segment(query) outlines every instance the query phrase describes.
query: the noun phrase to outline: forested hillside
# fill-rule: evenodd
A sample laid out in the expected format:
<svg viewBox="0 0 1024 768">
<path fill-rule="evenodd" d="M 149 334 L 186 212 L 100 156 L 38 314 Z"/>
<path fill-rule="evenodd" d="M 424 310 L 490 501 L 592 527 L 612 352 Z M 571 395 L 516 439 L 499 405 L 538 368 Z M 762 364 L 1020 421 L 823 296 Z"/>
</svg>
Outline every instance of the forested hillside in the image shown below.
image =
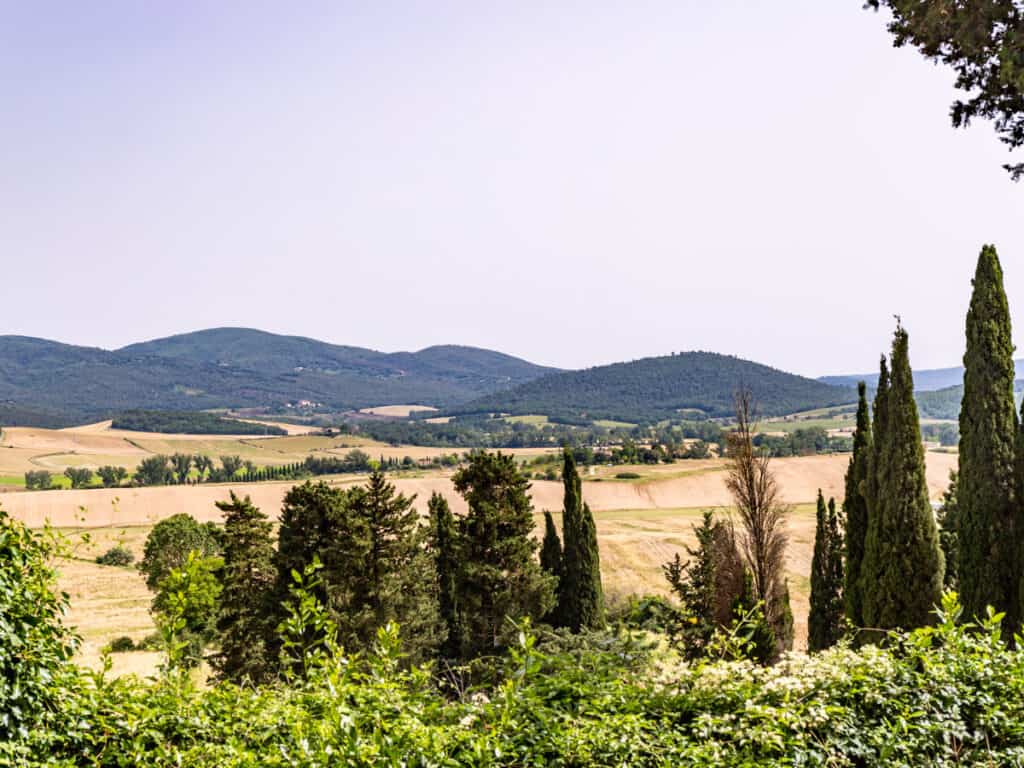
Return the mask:
<svg viewBox="0 0 1024 768">
<path fill-rule="evenodd" d="M 678 354 L 549 375 L 511 390 L 480 398 L 452 411 L 461 413 L 480 412 L 501 412 L 513 414 L 541 414 L 570 421 L 601 419 L 642 422 L 679 417 L 681 413 L 725 418 L 733 413 L 733 396 L 738 386 L 748 387 L 757 399 L 762 415 L 771 416 L 854 402 L 857 396 L 853 389 L 833 386 L 734 357 L 707 352 L 687 352 Z"/>
<path fill-rule="evenodd" d="M 101 417 L 129 409 L 170 410 L 199 410 L 224 407 L 280 409 L 287 403 L 305 400 L 338 410 L 402 403 L 450 406 L 537 378 L 553 370 L 489 350 L 454 346 L 434 347 L 413 353 L 386 353 L 245 329 L 222 328 L 171 337 L 109 351 L 20 336 L 0 336 L 0 402 L 19 409 L 22 422 L 35 411 L 49 412 L 60 420 Z"/>
</svg>

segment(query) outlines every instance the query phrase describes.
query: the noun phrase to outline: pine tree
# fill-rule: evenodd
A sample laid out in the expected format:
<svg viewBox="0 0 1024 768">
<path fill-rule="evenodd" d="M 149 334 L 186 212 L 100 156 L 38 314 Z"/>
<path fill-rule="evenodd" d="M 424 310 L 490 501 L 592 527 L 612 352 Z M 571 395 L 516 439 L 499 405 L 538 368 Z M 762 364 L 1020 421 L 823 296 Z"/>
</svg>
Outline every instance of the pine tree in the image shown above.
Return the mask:
<svg viewBox="0 0 1024 768">
<path fill-rule="evenodd" d="M 966 322 L 966 351 L 964 357 L 964 391 L 960 416 L 959 481 L 957 496 L 959 507 L 959 577 L 961 598 L 966 616 L 984 617 L 987 605 L 1006 613 L 1003 627 L 1009 634 L 1019 627 L 1019 592 L 1018 541 L 1022 532 L 1021 511 L 1016 500 L 1015 457 L 1018 423 L 1013 391 L 1015 376 L 1011 323 L 1001 267 L 994 246 L 982 247 L 973 282 L 973 292 Z"/>
<path fill-rule="evenodd" d="M 224 512 L 222 588 L 217 628 L 220 640 L 220 652 L 211 660 L 221 678 L 239 682 L 246 681 L 254 683 L 265 681 L 276 668 L 276 659 L 272 650 L 276 625 L 271 607 L 276 575 L 270 520 L 246 496 L 242 501 L 231 491 L 229 501 L 216 502 L 216 506 Z"/>
<path fill-rule="evenodd" d="M 846 617 L 856 626 L 863 626 L 863 602 L 860 579 L 868 520 L 867 488 L 872 446 L 872 437 L 865 383 L 861 381 L 858 386 L 859 399 L 856 417 L 856 427 L 853 438 L 853 451 L 845 478 L 845 494 L 843 509 L 846 521 L 845 536 L 845 550 L 846 556 L 844 593 Z"/>
<path fill-rule="evenodd" d="M 285 496 L 281 514 L 276 558 L 277 572 L 276 596 L 279 604 L 286 604 L 291 598 L 290 589 L 294 583 L 292 575 L 293 571 L 301 574 L 316 556 L 325 562 L 327 545 L 335 538 L 335 531 L 346 506 L 346 496 L 344 491 L 321 481 L 315 483 L 308 481 L 290 489 Z M 316 596 L 323 601 L 327 598 L 321 590 Z"/>
<path fill-rule="evenodd" d="M 931 507 L 925 475 L 924 455 L 909 359 L 907 332 L 898 325 L 891 354 L 891 377 L 886 400 L 886 425 L 875 435 L 877 484 L 874 498 L 876 507 L 870 511 L 863 570 L 864 619 L 869 628 L 881 630 L 918 628 L 931 622 L 933 609 L 940 602 L 944 570 L 935 518 Z"/>
<path fill-rule="evenodd" d="M 834 499 L 830 499 L 827 507 L 822 492 L 818 491 L 815 540 L 811 571 L 810 611 L 808 621 L 808 649 L 813 652 L 834 646 L 841 636 L 843 613 L 842 586 L 842 541 Z"/>
<path fill-rule="evenodd" d="M 401 627 L 404 652 L 416 663 L 433 655 L 442 637 L 435 584 L 436 576 L 432 559 L 425 548 L 427 529 L 420 524 L 417 511 L 413 507 L 414 498 L 399 493 L 380 471 L 374 471 L 365 485 L 348 490 L 345 505 L 325 554 L 323 577 L 332 614 L 337 623 L 342 646 L 352 649 L 363 649 L 372 644 L 379 628 L 392 621 Z"/>
<path fill-rule="evenodd" d="M 600 626 L 603 621 L 603 594 L 600 578 L 600 563 L 595 524 L 588 506 L 583 503 L 580 479 L 572 451 L 567 447 L 563 453 L 563 550 L 561 578 L 559 583 L 557 615 L 560 624 L 575 632 Z"/>
<path fill-rule="evenodd" d="M 458 533 L 455 520 L 447 501 L 443 496 L 435 491 L 428 502 L 428 507 L 432 528 L 431 546 L 434 556 L 434 564 L 437 577 L 438 611 L 444 630 L 444 639 L 439 650 L 442 657 L 448 659 L 457 658 L 460 648 L 461 628 L 459 622 L 457 596 L 460 560 L 458 549 Z"/>
<path fill-rule="evenodd" d="M 543 572 L 534 556 L 538 545 L 531 537 L 534 527 L 528 480 L 521 474 L 512 456 L 481 451 L 470 455 L 468 464 L 453 476 L 454 487 L 468 501 L 469 513 L 459 520 L 461 564 L 458 595 L 462 629 L 462 654 L 466 659 L 493 652 L 505 644 L 513 627 L 507 620 L 524 618 L 540 619 L 552 608 L 554 601 L 554 578 Z"/>
</svg>

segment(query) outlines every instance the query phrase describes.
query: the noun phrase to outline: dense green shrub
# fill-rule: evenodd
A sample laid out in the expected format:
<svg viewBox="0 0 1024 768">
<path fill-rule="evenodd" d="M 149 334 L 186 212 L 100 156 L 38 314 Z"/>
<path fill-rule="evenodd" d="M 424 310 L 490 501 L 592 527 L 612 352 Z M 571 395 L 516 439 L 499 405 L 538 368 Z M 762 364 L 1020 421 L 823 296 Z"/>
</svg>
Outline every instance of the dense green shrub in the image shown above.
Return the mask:
<svg viewBox="0 0 1024 768">
<path fill-rule="evenodd" d="M 57 550 L 57 541 L 48 533 L 34 533 L 0 509 L 0 742 L 17 737 L 24 738 L 45 714 L 54 710 L 60 704 L 61 686 L 58 680 L 75 647 L 75 640 L 59 621 L 67 606 L 67 596 L 54 590 L 54 572 L 49 565 Z"/>
<path fill-rule="evenodd" d="M 131 565 L 134 561 L 134 554 L 127 548 L 121 545 L 115 545 L 96 558 L 96 563 L 100 565 L 123 567 Z"/>
</svg>

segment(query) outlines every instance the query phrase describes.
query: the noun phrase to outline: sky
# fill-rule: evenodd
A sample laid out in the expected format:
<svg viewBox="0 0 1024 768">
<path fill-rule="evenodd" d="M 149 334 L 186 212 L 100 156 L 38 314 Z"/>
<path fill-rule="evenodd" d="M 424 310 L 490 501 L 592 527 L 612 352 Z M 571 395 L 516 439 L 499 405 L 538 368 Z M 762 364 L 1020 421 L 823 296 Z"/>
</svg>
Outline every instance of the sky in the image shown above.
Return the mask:
<svg viewBox="0 0 1024 768">
<path fill-rule="evenodd" d="M 693 349 L 732 354 L 807 375 L 871 371 L 890 342 L 897 313 L 910 334 L 912 361 L 919 368 L 959 365 L 971 278 L 981 244 L 994 243 L 1001 254 L 1018 347 L 1024 342 L 1024 185 L 1014 184 L 1000 166 L 1012 158 L 986 123 L 955 131 L 949 123 L 953 76 L 910 49 L 893 49 L 883 15 L 862 9 L 862 0 L 565 2 L 175 2 L 0 2 L 0 331 L 107 348 L 211 326 L 247 326 L 393 352 L 449 342 L 491 348 L 558 367 L 581 367 Z"/>
</svg>

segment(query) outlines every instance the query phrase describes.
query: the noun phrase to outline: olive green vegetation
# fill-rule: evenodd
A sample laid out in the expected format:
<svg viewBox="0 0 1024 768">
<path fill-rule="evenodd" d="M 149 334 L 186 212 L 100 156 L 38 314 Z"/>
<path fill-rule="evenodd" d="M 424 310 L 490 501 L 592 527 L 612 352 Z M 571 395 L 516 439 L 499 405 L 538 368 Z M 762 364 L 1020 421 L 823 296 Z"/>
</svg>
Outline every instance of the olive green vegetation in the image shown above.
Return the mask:
<svg viewBox="0 0 1024 768">
<path fill-rule="evenodd" d="M 442 629 L 444 637 L 439 650 L 442 659 L 456 659 L 460 650 L 458 608 L 458 581 L 459 567 L 458 532 L 455 519 L 446 500 L 441 494 L 433 492 L 428 503 L 428 508 L 432 529 L 431 549 L 434 555 L 438 594 L 438 614 L 443 625 Z"/>
<path fill-rule="evenodd" d="M 563 454 L 563 482 L 564 490 L 563 513 L 562 555 L 558 582 L 557 623 L 573 632 L 599 627 L 603 622 L 604 609 L 600 570 L 600 560 L 595 523 L 589 507 L 582 499 L 581 482 L 572 451 L 566 447 Z"/>
<path fill-rule="evenodd" d="M 868 521 L 868 502 L 867 498 L 872 447 L 872 437 L 865 381 L 858 384 L 859 399 L 856 416 L 856 427 L 853 439 L 853 451 L 845 477 L 845 495 L 843 505 L 845 521 L 845 574 L 844 597 L 846 617 L 856 626 L 863 626 L 863 594 L 860 580 Z"/>
<path fill-rule="evenodd" d="M 1015 373 L 1011 322 L 1001 266 L 995 248 L 986 244 L 979 256 L 966 323 L 966 343 L 963 400 L 960 414 L 959 477 L 958 491 L 960 543 L 960 591 L 965 611 L 972 616 L 983 616 L 988 605 L 1006 613 L 1004 628 L 1011 632 L 1019 625 L 1020 538 L 1022 531 L 1022 510 L 1016 496 L 1016 444 L 1019 426 L 1014 397 Z"/>
<path fill-rule="evenodd" d="M 841 638 L 843 627 L 843 538 L 834 499 L 830 499 L 827 505 L 820 489 L 817 500 L 816 529 L 810 581 L 811 586 L 808 625 L 808 651 L 819 651 L 834 646 Z"/>
<path fill-rule="evenodd" d="M 944 567 L 934 515 L 931 507 L 925 476 L 924 456 L 909 360 L 909 341 L 907 332 L 898 325 L 894 338 L 890 360 L 891 375 L 888 388 L 884 395 L 884 423 L 874 432 L 876 488 L 871 499 L 862 573 L 864 624 L 873 630 L 910 629 L 927 625 L 941 596 Z"/>
<path fill-rule="evenodd" d="M 536 620 L 548 613 L 556 602 L 554 578 L 542 570 L 536 558 L 537 544 L 531 536 L 534 526 L 532 503 L 528 494 L 529 482 L 519 470 L 512 456 L 500 453 L 478 452 L 471 455 L 468 465 L 457 472 L 452 479 L 456 490 L 465 497 L 469 510 L 459 521 L 459 545 L 460 563 L 458 583 L 460 654 L 463 658 L 472 658 L 505 647 L 516 633 L 509 617 L 526 617 Z"/>
<path fill-rule="evenodd" d="M 267 516 L 252 504 L 250 498 L 239 499 L 232 490 L 228 502 L 218 502 L 217 506 L 224 514 L 222 587 L 217 628 L 219 632 L 219 652 L 212 658 L 214 667 L 223 678 L 254 683 L 263 682 L 274 665 L 271 656 L 276 628 L 270 624 L 274 612 L 271 602 L 276 576 L 272 535 L 272 525 Z"/>
</svg>

